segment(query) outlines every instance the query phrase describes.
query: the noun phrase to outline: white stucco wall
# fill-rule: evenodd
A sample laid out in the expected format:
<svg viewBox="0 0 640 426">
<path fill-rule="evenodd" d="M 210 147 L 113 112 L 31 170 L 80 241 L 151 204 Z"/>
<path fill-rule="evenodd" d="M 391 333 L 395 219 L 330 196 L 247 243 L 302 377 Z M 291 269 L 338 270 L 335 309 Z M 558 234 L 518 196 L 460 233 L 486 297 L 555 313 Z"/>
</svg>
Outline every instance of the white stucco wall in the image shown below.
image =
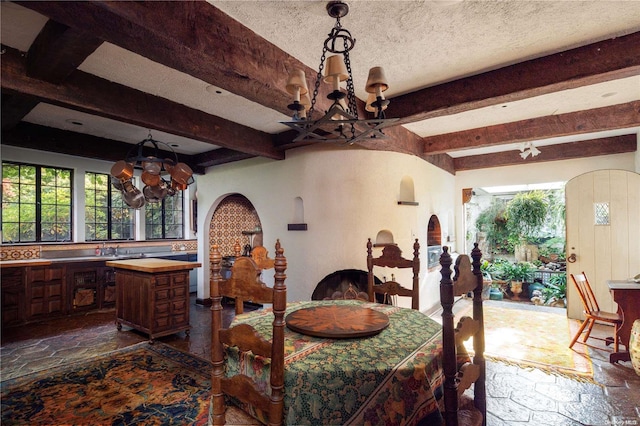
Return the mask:
<svg viewBox="0 0 640 426">
<path fill-rule="evenodd" d="M 437 214 L 444 234 L 454 227 L 447 223 L 453 218 L 454 194 L 454 176 L 435 167 L 413 156 L 390 152 L 369 151 L 346 146 L 333 147 L 317 146 L 289 150 L 285 161 L 254 159 L 211 168 L 204 176 L 199 177 L 198 204 L 198 253 L 209 253 L 208 228 L 216 206 L 228 194 L 239 193 L 248 198 L 256 209 L 262 223 L 264 244 L 273 257 L 275 240 L 280 239 L 288 263 L 286 283 L 289 301 L 309 300 L 316 284 L 329 274 L 342 269 L 360 269 L 366 271 L 366 242 L 368 237 L 374 241 L 379 230 L 390 230 L 405 257 L 412 257 L 412 240 L 417 237 L 421 245 L 421 310 L 426 310 L 439 302 L 439 273 L 428 273 L 426 256 L 427 226 L 430 216 Z M 414 180 L 416 206 L 398 205 L 401 179 L 408 175 Z M 294 221 L 294 199 L 300 196 L 304 203 L 304 222 L 308 224 L 308 231 L 287 231 L 287 224 Z M 208 283 L 210 266 L 208 256 L 202 256 L 199 283 Z M 209 297 L 209 287 L 198 289 L 198 297 Z M 403 283 L 410 284 L 410 277 L 396 274 L 396 278 Z M 374 255 L 380 255 L 379 249 L 374 249 Z"/>
</svg>

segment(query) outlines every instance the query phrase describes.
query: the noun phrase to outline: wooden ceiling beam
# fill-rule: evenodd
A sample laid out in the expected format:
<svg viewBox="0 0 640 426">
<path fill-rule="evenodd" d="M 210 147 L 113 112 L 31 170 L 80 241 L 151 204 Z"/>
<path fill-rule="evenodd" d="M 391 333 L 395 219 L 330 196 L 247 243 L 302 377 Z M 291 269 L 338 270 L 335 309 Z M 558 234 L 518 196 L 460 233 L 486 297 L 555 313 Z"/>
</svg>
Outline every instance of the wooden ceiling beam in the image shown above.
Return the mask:
<svg viewBox="0 0 640 426">
<path fill-rule="evenodd" d="M 633 134 L 619 136 L 552 145 L 538 147 L 541 152 L 536 156 L 522 159 L 519 151 L 514 150 L 496 153 L 454 158 L 453 161 L 456 172 L 496 167 L 515 165 L 519 166 L 527 164 L 580 158 L 633 152 L 637 151 L 637 136 Z"/>
<path fill-rule="evenodd" d="M 157 62 L 200 79 L 228 91 L 287 115 L 292 112 L 285 107 L 291 103 L 291 95 L 286 92 L 285 87 L 289 72 L 296 68 L 305 71 L 309 82 L 314 83 L 317 72 L 272 44 L 210 4 L 204 1 L 178 2 L 22 2 L 17 3 L 82 32 L 90 32 L 94 37 L 107 41 Z M 394 140 L 383 145 L 385 150 L 404 152 L 409 151 L 421 157 L 422 143 L 416 135 L 402 127 L 396 127 Z M 326 111 L 330 106 L 327 96 L 331 90 L 330 85 L 320 85 L 315 111 Z M 285 139 L 294 133 L 286 132 L 275 138 L 285 144 L 279 150 L 300 146 L 288 143 Z M 378 141 L 368 141 L 360 144 L 368 148 L 379 146 Z M 263 155 L 232 146 L 227 146 L 232 150 L 258 155 Z M 364 103 L 358 99 L 358 107 L 361 117 L 364 110 Z"/>
<path fill-rule="evenodd" d="M 37 98 L 29 96 L 25 96 L 18 94 L 3 93 L 1 99 L 1 124 L 2 130 L 7 130 L 16 126 L 39 102 Z"/>
<path fill-rule="evenodd" d="M 35 39 L 26 55 L 26 72 L 28 76 L 56 84 L 63 82 L 79 65 L 104 42 L 85 32 L 79 31 L 57 22 L 49 20 Z"/>
<path fill-rule="evenodd" d="M 132 144 L 95 136 L 23 122 L 19 124 L 10 130 L 2 131 L 2 144 L 48 152 L 52 152 L 113 162 L 124 159 L 125 155 L 135 146 Z M 179 161 L 188 164 L 196 174 L 204 174 L 204 167 L 200 166 L 193 155 L 178 154 Z M 159 150 L 162 154 L 171 158 L 174 154 L 167 151 Z"/>
<path fill-rule="evenodd" d="M 193 156 L 198 165 L 202 167 L 209 167 L 243 160 L 255 157 L 256 156 L 225 148 L 218 149 L 199 154 Z"/>
<path fill-rule="evenodd" d="M 6 48 L 2 58 L 1 68 L 2 72 L 1 86 L 4 91 L 31 96 L 48 103 L 140 126 L 173 134 L 251 154 L 274 159 L 284 159 L 284 153 L 273 146 L 271 135 L 189 107 L 90 75 L 77 70 L 68 77 L 64 83 L 55 85 L 26 76 L 24 59 L 16 49 Z"/>
<path fill-rule="evenodd" d="M 531 141 L 563 136 L 635 127 L 640 125 L 640 101 L 629 102 L 629 103 L 556 115 L 535 118 L 519 121 L 424 138 L 424 154 L 439 154 L 452 151 Z"/>
<path fill-rule="evenodd" d="M 631 34 L 508 66 L 495 70 L 430 87 L 392 98 L 386 113 L 388 117 L 400 117 L 399 123 L 403 124 L 427 119 L 520 100 L 532 97 L 636 75 L 640 74 L 640 31 Z"/>
<path fill-rule="evenodd" d="M 207 2 L 203 1 L 164 1 L 142 2 L 120 1 L 105 2 L 87 1 L 70 2 L 50 1 L 17 1 L 20 5 L 38 12 L 54 20 L 84 32 L 182 72 L 287 115 L 291 113 L 287 108 L 292 98 L 285 90 L 286 82 L 290 71 L 297 68 L 304 70 L 307 76 L 314 79 L 317 72 L 272 44 Z M 330 91 L 329 85 L 321 85 L 317 108 L 323 110 L 329 107 L 326 96 Z"/>
</svg>

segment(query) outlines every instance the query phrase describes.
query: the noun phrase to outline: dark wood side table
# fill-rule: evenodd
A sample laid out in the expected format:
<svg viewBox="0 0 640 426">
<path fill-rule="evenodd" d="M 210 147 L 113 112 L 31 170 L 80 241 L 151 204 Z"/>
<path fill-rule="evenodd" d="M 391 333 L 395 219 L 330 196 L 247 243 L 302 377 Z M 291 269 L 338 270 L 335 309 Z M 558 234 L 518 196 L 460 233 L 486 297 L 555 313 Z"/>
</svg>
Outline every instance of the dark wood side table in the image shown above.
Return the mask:
<svg viewBox="0 0 640 426">
<path fill-rule="evenodd" d="M 620 339 L 620 343 L 625 346 L 626 350 L 617 352 L 610 354 L 610 362 L 613 363 L 620 361 L 630 361 L 629 342 L 633 321 L 640 318 L 640 283 L 624 280 L 610 280 L 607 283 L 613 299 L 618 305 L 618 311 L 623 317 L 623 322 L 618 334 Z"/>
</svg>

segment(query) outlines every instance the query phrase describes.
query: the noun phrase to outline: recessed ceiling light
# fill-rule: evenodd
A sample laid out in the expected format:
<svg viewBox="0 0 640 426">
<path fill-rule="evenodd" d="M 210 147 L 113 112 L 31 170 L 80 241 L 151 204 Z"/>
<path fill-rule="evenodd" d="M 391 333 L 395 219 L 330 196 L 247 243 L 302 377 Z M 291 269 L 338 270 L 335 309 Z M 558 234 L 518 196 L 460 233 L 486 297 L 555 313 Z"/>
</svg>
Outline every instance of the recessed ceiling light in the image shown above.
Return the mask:
<svg viewBox="0 0 640 426">
<path fill-rule="evenodd" d="M 218 87 L 217 87 L 213 85 L 208 85 L 205 89 L 207 92 L 218 95 L 225 95 L 226 93 Z"/>
<path fill-rule="evenodd" d="M 80 121 L 75 119 L 68 119 L 64 121 L 66 122 L 77 126 L 81 126 L 84 124 Z"/>
</svg>

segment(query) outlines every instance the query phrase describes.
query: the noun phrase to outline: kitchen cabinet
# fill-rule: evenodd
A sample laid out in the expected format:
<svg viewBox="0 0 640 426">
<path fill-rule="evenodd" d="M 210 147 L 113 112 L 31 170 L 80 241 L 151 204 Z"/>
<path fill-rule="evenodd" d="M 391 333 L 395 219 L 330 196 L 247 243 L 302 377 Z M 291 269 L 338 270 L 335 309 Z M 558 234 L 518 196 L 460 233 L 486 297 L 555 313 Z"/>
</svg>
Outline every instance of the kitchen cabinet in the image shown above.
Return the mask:
<svg viewBox="0 0 640 426">
<path fill-rule="evenodd" d="M 190 329 L 189 320 L 189 270 L 201 266 L 199 263 L 147 258 L 143 259 L 116 261 L 110 261 L 105 264 L 115 268 L 116 286 L 116 323 L 119 330 L 125 325 L 147 334 L 152 343 L 155 338 L 184 331 L 188 334 Z"/>
<path fill-rule="evenodd" d="M 49 265 L 47 266 L 35 266 L 26 268 L 26 320 L 33 320 L 59 314 L 67 313 L 65 289 L 65 269 L 64 265 Z"/>
<path fill-rule="evenodd" d="M 25 308 L 26 304 L 25 297 L 24 272 L 24 268 L 21 267 L 1 268 L 1 289 L 0 294 L 1 298 L 2 322 L 2 327 L 14 325 L 22 323 L 25 318 Z"/>
<path fill-rule="evenodd" d="M 178 252 L 175 254 L 158 256 L 158 258 L 191 262 L 197 262 L 197 253 L 190 253 Z M 195 269 L 192 269 L 189 274 L 189 280 L 190 284 L 189 289 L 190 293 L 197 293 L 197 273 Z"/>
<path fill-rule="evenodd" d="M 69 311 L 73 312 L 107 308 L 115 306 L 115 273 L 113 268 L 104 266 L 104 262 L 82 262 L 82 263 L 70 263 L 67 268 L 67 277 L 68 299 L 70 302 Z"/>
</svg>

